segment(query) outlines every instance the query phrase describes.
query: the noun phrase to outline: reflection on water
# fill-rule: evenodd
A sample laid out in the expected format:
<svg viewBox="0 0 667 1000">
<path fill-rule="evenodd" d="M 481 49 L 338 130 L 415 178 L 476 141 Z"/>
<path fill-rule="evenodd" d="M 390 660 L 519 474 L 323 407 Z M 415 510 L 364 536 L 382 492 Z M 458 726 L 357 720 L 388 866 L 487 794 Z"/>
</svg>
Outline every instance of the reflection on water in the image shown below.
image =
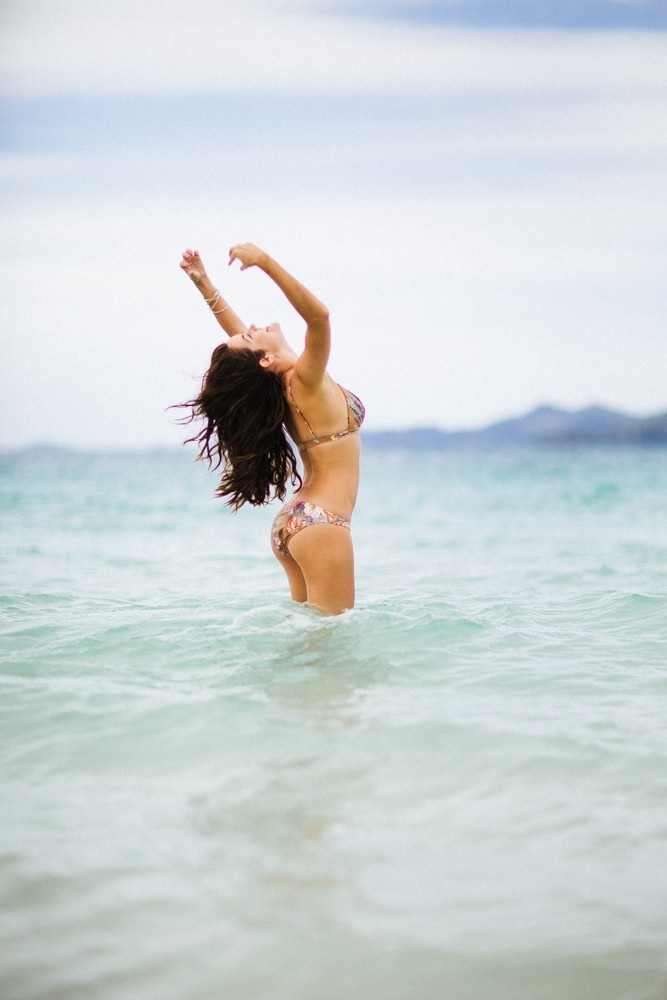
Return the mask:
<svg viewBox="0 0 667 1000">
<path fill-rule="evenodd" d="M 277 699 L 284 706 L 316 713 L 321 720 L 349 725 L 353 720 L 353 709 L 364 697 L 370 687 L 387 679 L 393 669 L 388 657 L 371 651 L 364 653 L 356 622 L 343 619 L 320 621 L 312 628 L 296 631 L 281 643 L 277 658 L 279 669 L 261 670 L 255 674 L 255 679 L 271 698 Z"/>
</svg>

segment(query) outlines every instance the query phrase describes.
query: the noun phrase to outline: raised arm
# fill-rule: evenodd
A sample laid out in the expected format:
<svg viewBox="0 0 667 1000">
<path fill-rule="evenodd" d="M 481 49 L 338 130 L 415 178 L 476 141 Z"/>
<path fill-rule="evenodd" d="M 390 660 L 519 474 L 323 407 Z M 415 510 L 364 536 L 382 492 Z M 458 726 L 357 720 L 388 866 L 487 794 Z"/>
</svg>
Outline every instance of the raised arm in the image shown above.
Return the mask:
<svg viewBox="0 0 667 1000">
<path fill-rule="evenodd" d="M 183 254 L 180 266 L 199 290 L 209 306 L 219 324 L 230 337 L 247 332 L 247 327 L 229 305 L 208 276 L 202 260 L 197 250 L 186 249 Z"/>
<path fill-rule="evenodd" d="M 331 339 L 328 309 L 320 300 L 264 251 L 250 243 L 237 244 L 230 249 L 230 265 L 236 259 L 240 260 L 242 270 L 252 266 L 257 266 L 267 274 L 281 290 L 292 306 L 306 323 L 305 347 L 296 365 L 296 372 L 301 381 L 314 388 L 321 383 L 325 374 L 330 352 Z"/>
</svg>

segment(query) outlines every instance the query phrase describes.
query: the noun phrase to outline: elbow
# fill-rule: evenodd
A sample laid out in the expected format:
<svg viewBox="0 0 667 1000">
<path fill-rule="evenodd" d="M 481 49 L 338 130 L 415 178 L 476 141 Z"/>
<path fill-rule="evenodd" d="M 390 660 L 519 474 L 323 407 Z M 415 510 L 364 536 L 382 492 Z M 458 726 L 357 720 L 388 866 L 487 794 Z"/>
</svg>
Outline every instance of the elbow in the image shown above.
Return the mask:
<svg viewBox="0 0 667 1000">
<path fill-rule="evenodd" d="M 305 319 L 308 327 L 314 330 L 325 331 L 329 331 L 329 309 L 317 300 L 310 303 L 308 309 L 301 312 L 302 319 Z"/>
</svg>

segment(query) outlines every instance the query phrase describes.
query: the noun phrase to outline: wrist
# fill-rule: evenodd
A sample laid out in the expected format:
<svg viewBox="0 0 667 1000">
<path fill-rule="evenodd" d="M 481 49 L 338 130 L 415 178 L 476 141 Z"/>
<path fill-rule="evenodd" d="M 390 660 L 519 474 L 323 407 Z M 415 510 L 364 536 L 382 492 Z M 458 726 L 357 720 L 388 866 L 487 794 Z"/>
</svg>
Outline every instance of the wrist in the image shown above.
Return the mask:
<svg viewBox="0 0 667 1000">
<path fill-rule="evenodd" d="M 229 303 L 223 298 L 221 292 L 215 286 L 210 296 L 205 295 L 204 300 L 212 312 L 217 316 L 229 309 Z"/>
</svg>

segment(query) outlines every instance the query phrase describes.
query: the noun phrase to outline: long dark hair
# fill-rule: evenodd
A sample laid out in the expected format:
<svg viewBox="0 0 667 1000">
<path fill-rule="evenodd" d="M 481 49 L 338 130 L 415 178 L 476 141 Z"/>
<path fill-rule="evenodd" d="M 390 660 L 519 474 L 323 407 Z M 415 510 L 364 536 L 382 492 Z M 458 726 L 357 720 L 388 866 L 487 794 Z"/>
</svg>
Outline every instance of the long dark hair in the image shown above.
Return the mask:
<svg viewBox="0 0 667 1000">
<path fill-rule="evenodd" d="M 280 377 L 259 364 L 264 352 L 247 349 L 230 350 L 227 344 L 220 344 L 213 352 L 209 369 L 203 377 L 201 391 L 192 401 L 178 405 L 191 408 L 191 413 L 180 421 L 186 424 L 201 417 L 206 423 L 200 432 L 184 443 L 196 442 L 200 448 L 198 459 L 207 459 L 210 468 L 224 467 L 215 495 L 225 499 L 235 511 L 245 503 L 255 506 L 264 505 L 275 497 L 284 498 L 288 482 L 300 486 L 302 482 L 298 472 L 296 457 L 286 437 L 283 423 L 289 411 Z"/>
</svg>

